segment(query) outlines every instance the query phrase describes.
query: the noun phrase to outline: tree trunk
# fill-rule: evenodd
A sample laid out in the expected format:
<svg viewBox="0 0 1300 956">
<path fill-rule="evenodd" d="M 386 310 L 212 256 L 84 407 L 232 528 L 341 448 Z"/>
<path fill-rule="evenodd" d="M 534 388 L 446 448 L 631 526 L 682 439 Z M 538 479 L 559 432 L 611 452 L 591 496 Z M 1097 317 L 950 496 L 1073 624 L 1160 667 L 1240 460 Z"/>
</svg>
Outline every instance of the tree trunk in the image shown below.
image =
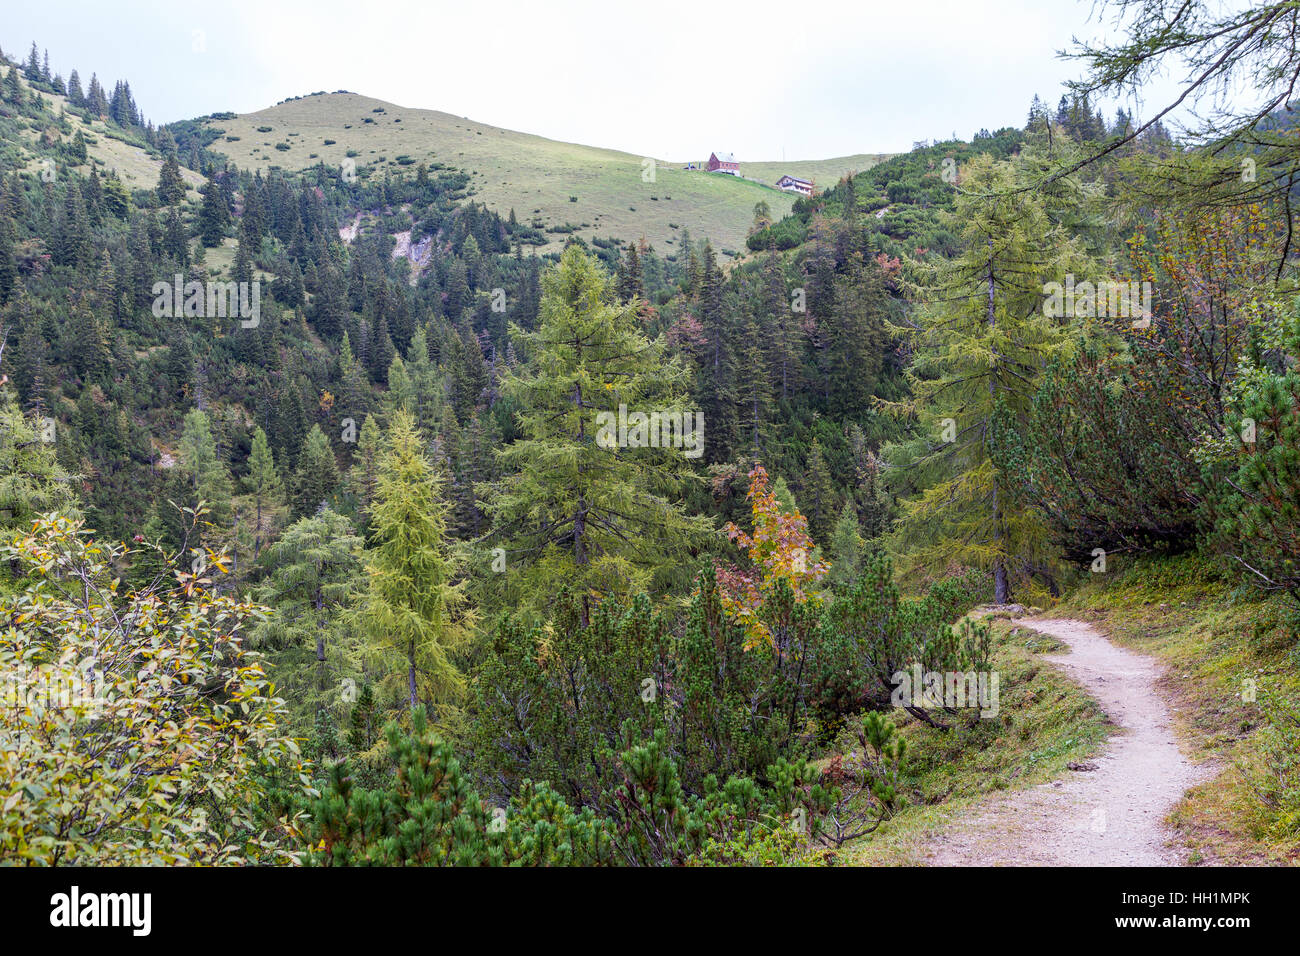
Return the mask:
<svg viewBox="0 0 1300 956">
<path fill-rule="evenodd" d="M 418 705 L 416 675 L 415 652 L 415 642 L 412 640 L 408 645 L 408 662 L 409 666 L 408 675 L 409 693 L 410 705 L 413 711 Z"/>
<path fill-rule="evenodd" d="M 1005 559 L 1005 548 L 1001 507 L 998 485 L 998 477 L 995 470 L 993 476 L 992 500 L 994 541 L 996 554 L 993 571 L 995 594 L 995 603 L 1001 605 L 1009 603 L 1010 591 Z M 987 318 L 990 334 L 994 332 L 996 325 L 995 300 L 995 281 L 993 267 L 992 237 L 988 241 L 990 255 L 987 282 Z M 991 343 L 993 349 L 994 365 L 989 381 L 990 404 L 989 415 L 991 422 L 997 400 L 997 386 L 996 371 L 998 355 Z"/>
</svg>

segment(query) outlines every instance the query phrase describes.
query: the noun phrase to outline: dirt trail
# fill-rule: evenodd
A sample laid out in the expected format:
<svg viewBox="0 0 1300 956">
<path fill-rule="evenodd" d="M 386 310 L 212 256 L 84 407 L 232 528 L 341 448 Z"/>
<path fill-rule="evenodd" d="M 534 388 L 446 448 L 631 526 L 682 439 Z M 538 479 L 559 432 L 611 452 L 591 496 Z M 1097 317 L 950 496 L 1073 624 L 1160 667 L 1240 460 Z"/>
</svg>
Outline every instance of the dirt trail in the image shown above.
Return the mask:
<svg viewBox="0 0 1300 956">
<path fill-rule="evenodd" d="M 1162 821 L 1187 789 L 1213 776 L 1212 768 L 1193 764 L 1183 756 L 1174 738 L 1170 710 L 1155 685 L 1162 672 L 1156 660 L 1113 645 L 1090 625 L 1073 620 L 1045 619 L 1022 622 L 1069 645 L 1071 653 L 1045 656 L 1080 684 L 1124 732 L 1111 738 L 1104 753 L 1091 761 L 1095 770 L 1070 772 L 1066 778 L 1020 792 L 1001 794 L 980 806 L 973 815 L 944 831 L 924 862 L 933 865 L 1176 866 L 1184 863 L 1184 853 L 1166 845 L 1172 835 Z"/>
</svg>

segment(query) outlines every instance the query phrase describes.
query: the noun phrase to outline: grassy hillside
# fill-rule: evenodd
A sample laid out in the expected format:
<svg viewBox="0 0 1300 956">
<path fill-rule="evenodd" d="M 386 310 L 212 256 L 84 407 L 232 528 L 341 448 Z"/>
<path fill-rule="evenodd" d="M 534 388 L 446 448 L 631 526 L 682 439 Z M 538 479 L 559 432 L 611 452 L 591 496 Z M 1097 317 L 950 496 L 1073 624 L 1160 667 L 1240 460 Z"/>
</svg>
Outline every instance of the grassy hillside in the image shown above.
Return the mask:
<svg viewBox="0 0 1300 956">
<path fill-rule="evenodd" d="M 656 161 L 653 184 L 643 181 L 643 156 L 569 143 L 498 128 L 437 111 L 410 109 L 350 92 L 307 96 L 235 118 L 209 118 L 205 125 L 219 134 L 210 147 L 243 168 L 297 170 L 322 162 L 336 168 L 351 158 L 359 171 L 408 170 L 418 163 L 439 163 L 472 173 L 471 196 L 505 215 L 513 208 L 519 219 L 545 229 L 553 247 L 572 233 L 634 239 L 644 236 L 665 254 L 673 254 L 684 228 L 697 237 L 709 237 L 720 250 L 742 252 L 756 202 L 766 200 L 777 218 L 789 213 L 795 197 L 747 179 L 681 169 L 685 162 Z M 829 184 L 845 170 L 867 168 L 880 157 L 861 155 L 826 161 L 742 164 L 742 174 L 772 183 L 783 171 Z"/>
<path fill-rule="evenodd" d="M 151 189 L 157 185 L 162 159 L 136 143 L 128 141 L 129 135 L 111 123 L 98 119 L 88 122 L 68 107 L 66 96 L 39 90 L 54 115 L 62 113 L 68 125 L 66 132 L 29 121 L 22 122 L 16 136 L 6 138 L 7 144 L 23 148 L 22 167 L 33 174 L 42 173 L 43 161 L 35 148 L 44 137 L 47 143 L 57 138 L 69 143 L 79 131 L 86 141 L 88 158 L 102 172 L 112 169 L 130 189 Z M 196 172 L 182 167 L 180 173 L 190 192 L 188 198 L 197 199 L 197 188 L 203 184 L 203 177 Z M 19 80 L 27 95 L 32 96 L 37 93 L 28 82 L 19 75 Z M 82 174 L 89 174 L 88 165 L 79 169 Z"/>
</svg>

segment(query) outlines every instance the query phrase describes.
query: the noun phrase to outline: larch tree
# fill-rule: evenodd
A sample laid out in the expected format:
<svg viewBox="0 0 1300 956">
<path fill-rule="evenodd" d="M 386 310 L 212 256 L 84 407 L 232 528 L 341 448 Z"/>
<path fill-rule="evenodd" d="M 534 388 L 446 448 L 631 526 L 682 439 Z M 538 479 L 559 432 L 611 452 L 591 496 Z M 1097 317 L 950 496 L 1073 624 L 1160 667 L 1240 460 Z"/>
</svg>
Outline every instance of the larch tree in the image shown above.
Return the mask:
<svg viewBox="0 0 1300 956">
<path fill-rule="evenodd" d="M 420 435 L 410 414 L 397 412 L 389 428 L 384 453 L 379 465 L 376 496 L 371 508 L 370 545 L 365 555 L 367 580 L 363 594 L 349 617 L 364 641 L 366 653 L 393 677 L 402 673 L 410 706 L 414 709 L 423 702 L 442 709 L 454 704 L 464 687 L 464 678 L 452 659 L 455 651 L 468 639 L 475 619 L 463 592 L 464 582 L 455 580 L 460 562 L 447 543 L 446 522 L 448 506 L 442 491 L 442 479 L 424 455 Z"/>
<path fill-rule="evenodd" d="M 207 413 L 195 408 L 185 416 L 180 446 L 181 459 L 188 479 L 197 498 L 207 503 L 212 524 L 222 528 L 226 527 L 230 521 L 233 487 L 229 472 L 219 454 Z"/>
<path fill-rule="evenodd" d="M 539 327 L 534 333 L 512 326 L 512 335 L 526 363 L 506 374 L 501 391 L 520 408 L 516 420 L 521 437 L 497 453 L 504 477 L 479 488 L 484 509 L 494 524 L 488 539 L 505 546 L 505 571 L 500 575 L 509 601 L 539 610 L 566 586 L 583 595 L 584 614 L 598 597 L 661 588 L 707 532 L 708 520 L 688 515 L 677 499 L 688 478 L 689 455 L 703 453 L 704 423 L 696 415 L 694 432 L 665 443 L 662 429 L 656 429 L 655 447 L 649 447 L 649 424 L 634 438 L 631 424 L 625 436 L 609 424 L 624 406 L 629 420 L 637 413 L 686 422 L 680 390 L 685 372 L 666 356 L 662 339 L 648 340 L 638 328 L 635 304 L 620 304 L 609 278 L 594 259 L 572 244 L 544 278 Z"/>
<path fill-rule="evenodd" d="M 1044 285 L 1064 277 L 1074 246 L 1049 220 L 1037 195 L 1021 188 L 1013 166 L 980 156 L 963 172 L 961 190 L 951 220 L 961 239 L 961 254 L 935 267 L 921 293 L 926 303 L 913 324 L 895 329 L 909 339 L 914 352 L 908 377 L 914 399 L 906 408 L 919 422 L 919 437 L 888 451 L 908 493 L 893 539 L 904 570 L 940 573 L 952 562 L 989 570 L 998 604 L 1010 601 L 1013 577 L 1045 547 L 1045 531 L 1029 509 L 1011 501 L 1013 482 L 994 465 L 989 446 L 993 423 L 1000 414 L 1023 419 L 1045 364 L 1069 342 L 1061 320 L 1046 314 Z"/>
</svg>

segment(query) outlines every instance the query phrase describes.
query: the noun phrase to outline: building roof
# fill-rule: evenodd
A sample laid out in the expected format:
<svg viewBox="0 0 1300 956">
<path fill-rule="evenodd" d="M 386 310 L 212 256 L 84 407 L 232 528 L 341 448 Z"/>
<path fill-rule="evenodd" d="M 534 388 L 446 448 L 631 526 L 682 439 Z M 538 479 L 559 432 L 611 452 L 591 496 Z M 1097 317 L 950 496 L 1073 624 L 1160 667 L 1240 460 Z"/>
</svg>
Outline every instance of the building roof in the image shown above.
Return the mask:
<svg viewBox="0 0 1300 956">
<path fill-rule="evenodd" d="M 783 175 L 777 182 L 784 182 L 788 181 L 790 182 L 810 186 L 814 185 L 812 181 L 788 175 Z"/>
<path fill-rule="evenodd" d="M 736 163 L 736 161 L 733 154 L 728 152 L 717 152 L 712 155 L 721 163 Z"/>
</svg>

